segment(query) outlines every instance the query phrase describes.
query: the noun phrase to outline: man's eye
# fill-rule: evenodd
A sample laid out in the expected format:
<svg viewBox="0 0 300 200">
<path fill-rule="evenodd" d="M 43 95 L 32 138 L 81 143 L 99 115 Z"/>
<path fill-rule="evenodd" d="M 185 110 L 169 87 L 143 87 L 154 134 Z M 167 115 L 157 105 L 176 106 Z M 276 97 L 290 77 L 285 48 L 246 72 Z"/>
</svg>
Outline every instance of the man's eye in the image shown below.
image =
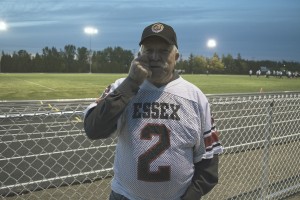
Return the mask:
<svg viewBox="0 0 300 200">
<path fill-rule="evenodd" d="M 169 49 L 156 49 L 158 50 L 150 49 L 144 49 L 143 53 L 146 54 L 153 54 L 151 53 L 156 52 L 162 54 L 169 54 L 170 53 Z"/>
<path fill-rule="evenodd" d="M 147 54 L 149 54 L 153 52 L 154 51 L 150 49 L 146 49 L 144 52 Z"/>
<path fill-rule="evenodd" d="M 167 49 L 163 49 L 159 51 L 163 54 L 168 54 L 169 52 L 169 50 Z"/>
</svg>

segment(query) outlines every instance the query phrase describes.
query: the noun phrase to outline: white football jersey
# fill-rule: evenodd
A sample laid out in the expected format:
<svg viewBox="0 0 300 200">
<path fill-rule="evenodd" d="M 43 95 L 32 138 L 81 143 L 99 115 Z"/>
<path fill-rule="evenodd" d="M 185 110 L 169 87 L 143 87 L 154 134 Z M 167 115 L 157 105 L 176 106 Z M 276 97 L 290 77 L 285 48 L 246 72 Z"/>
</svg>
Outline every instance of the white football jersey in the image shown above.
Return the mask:
<svg viewBox="0 0 300 200">
<path fill-rule="evenodd" d="M 212 158 L 213 154 L 222 153 L 222 148 L 219 143 L 217 135 L 215 136 L 214 128 L 211 123 L 211 118 L 209 104 L 206 97 L 199 88 L 180 77 L 162 87 L 158 88 L 153 85 L 147 80 L 141 85 L 137 95 L 132 98 L 119 119 L 117 131 L 118 140 L 115 157 L 114 166 L 114 177 L 112 183 L 112 190 L 125 196 L 130 199 L 139 200 L 179 200 L 184 193 L 191 182 L 194 172 L 193 164 L 207 158 Z M 123 79 L 117 81 L 112 85 L 110 93 L 121 84 Z"/>
</svg>

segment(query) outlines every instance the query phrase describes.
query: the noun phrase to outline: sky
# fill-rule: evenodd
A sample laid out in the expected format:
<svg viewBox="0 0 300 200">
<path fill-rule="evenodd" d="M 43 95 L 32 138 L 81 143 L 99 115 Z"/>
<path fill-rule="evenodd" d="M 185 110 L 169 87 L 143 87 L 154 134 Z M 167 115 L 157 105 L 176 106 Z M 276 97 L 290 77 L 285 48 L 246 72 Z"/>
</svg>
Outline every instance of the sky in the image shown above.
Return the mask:
<svg viewBox="0 0 300 200">
<path fill-rule="evenodd" d="M 300 0 L 187 0 L 183 1 L 173 0 L 155 0 L 149 1 L 135 0 L 31 0 L 0 0 L 0 20 L 6 24 L 6 30 L 0 30 L 0 51 L 11 53 L 22 49 L 34 54 L 41 53 L 44 47 L 55 47 L 59 50 L 70 44 L 79 47 L 86 47 L 95 51 L 118 46 L 137 53 L 139 46 L 139 42 L 143 29 L 150 24 L 157 22 L 161 22 L 171 25 L 177 33 L 179 51 L 183 58 L 188 58 L 190 54 L 210 57 L 216 52 L 219 56 L 231 54 L 235 59 L 239 53 L 242 58 L 252 60 L 295 61 L 300 62 Z M 86 26 L 97 28 L 98 33 L 90 36 L 83 31 Z M 207 46 L 208 39 L 213 39 L 217 42 L 215 47 L 211 48 Z"/>
</svg>

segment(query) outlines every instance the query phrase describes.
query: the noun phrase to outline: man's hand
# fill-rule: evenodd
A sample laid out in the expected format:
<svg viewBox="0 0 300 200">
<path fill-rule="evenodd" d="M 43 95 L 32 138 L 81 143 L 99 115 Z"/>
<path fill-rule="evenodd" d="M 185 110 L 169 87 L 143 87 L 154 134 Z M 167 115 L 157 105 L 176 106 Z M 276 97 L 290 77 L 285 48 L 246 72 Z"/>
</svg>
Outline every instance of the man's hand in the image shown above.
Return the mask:
<svg viewBox="0 0 300 200">
<path fill-rule="evenodd" d="M 149 68 L 149 61 L 147 56 L 143 55 L 138 57 L 132 61 L 128 76 L 134 80 L 140 86 L 147 77 L 151 77 L 152 73 L 150 69 Z"/>
</svg>

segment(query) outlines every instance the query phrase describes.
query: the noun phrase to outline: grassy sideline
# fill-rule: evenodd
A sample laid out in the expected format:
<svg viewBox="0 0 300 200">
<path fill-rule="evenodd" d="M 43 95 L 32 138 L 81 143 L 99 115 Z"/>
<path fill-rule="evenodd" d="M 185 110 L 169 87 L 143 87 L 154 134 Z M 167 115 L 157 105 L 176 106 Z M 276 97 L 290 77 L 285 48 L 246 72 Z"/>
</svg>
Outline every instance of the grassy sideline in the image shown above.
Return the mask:
<svg viewBox="0 0 300 200">
<path fill-rule="evenodd" d="M 35 100 L 60 99 L 94 98 L 98 96 L 107 86 L 118 78 L 127 76 L 124 74 L 47 74 L 32 73 L 28 74 L 0 74 L 0 100 Z M 191 82 L 197 86 L 206 94 L 242 93 L 257 92 L 269 92 L 292 91 L 300 91 L 300 78 L 289 79 L 285 77 L 282 79 L 271 77 L 268 79 L 263 76 L 259 78 L 255 76 L 250 77 L 246 75 L 181 75 L 187 80 Z"/>
</svg>

